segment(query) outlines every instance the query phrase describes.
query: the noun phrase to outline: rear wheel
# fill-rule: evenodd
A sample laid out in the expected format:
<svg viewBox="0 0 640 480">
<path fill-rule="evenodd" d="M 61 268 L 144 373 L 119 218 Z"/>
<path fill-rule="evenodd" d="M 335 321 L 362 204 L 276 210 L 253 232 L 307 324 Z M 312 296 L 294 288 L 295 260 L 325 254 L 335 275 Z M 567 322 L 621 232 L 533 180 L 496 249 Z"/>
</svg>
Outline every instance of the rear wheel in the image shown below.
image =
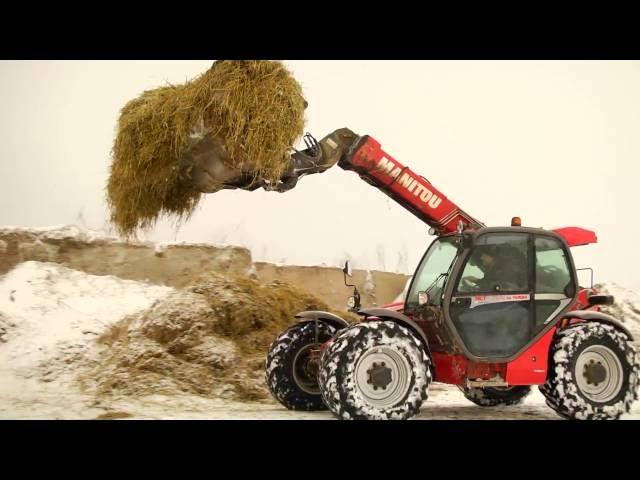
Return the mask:
<svg viewBox="0 0 640 480">
<path fill-rule="evenodd" d="M 384 420 L 388 419 L 397 420 L 407 419 L 417 414 L 422 404 L 427 398 L 428 387 L 431 381 L 430 360 L 421 342 L 406 328 L 390 321 L 371 321 L 353 326 L 340 333 L 323 354 L 319 377 L 319 383 L 325 403 L 336 416 L 342 419 L 368 420 L 366 419 Z"/>
<path fill-rule="evenodd" d="M 640 368 L 638 354 L 627 335 L 610 325 L 598 323 L 586 323 L 567 328 L 559 333 L 550 353 L 549 380 L 539 389 L 547 399 L 547 404 L 564 418 L 598 420 L 617 419 L 623 414 L 629 412 L 631 405 L 638 397 L 638 391 Z"/>
<path fill-rule="evenodd" d="M 515 405 L 523 402 L 525 397 L 530 393 L 532 387 L 526 386 L 513 386 L 509 387 L 497 387 L 475 388 L 459 387 L 466 398 L 477 405 L 487 407 Z"/>
<path fill-rule="evenodd" d="M 278 336 L 269 349 L 266 362 L 266 383 L 273 396 L 283 405 L 289 409 L 310 411 L 319 410 L 326 410 L 318 384 L 317 376 L 319 363 L 319 359 L 314 359 L 314 350 L 333 337 L 337 331 L 335 327 L 323 322 L 318 322 L 318 336 L 316 340 L 315 322 L 294 325 Z"/>
</svg>

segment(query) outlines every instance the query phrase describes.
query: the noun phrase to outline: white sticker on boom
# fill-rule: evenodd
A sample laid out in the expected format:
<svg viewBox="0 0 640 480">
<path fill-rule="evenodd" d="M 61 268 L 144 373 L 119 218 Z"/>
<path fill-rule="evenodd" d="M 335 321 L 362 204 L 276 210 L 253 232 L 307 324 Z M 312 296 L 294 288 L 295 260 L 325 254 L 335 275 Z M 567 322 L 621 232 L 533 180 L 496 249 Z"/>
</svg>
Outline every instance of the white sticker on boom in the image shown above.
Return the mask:
<svg viewBox="0 0 640 480">
<path fill-rule="evenodd" d="M 513 302 L 528 301 L 530 300 L 530 294 L 514 294 L 512 295 L 478 295 L 471 297 L 471 303 L 470 308 L 474 308 L 478 306 L 483 305 L 497 303 Z"/>
</svg>

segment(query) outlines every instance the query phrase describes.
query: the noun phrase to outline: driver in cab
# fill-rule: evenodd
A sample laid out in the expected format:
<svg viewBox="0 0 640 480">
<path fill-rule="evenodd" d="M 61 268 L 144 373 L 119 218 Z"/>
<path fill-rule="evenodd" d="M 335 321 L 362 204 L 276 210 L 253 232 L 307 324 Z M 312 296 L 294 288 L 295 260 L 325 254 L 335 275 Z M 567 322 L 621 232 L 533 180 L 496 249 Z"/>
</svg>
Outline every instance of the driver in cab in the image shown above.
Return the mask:
<svg viewBox="0 0 640 480">
<path fill-rule="evenodd" d="M 484 275 L 480 278 L 473 276 L 463 276 L 461 284 L 461 291 L 496 292 L 507 290 L 526 290 L 528 286 L 526 267 L 526 258 L 518 252 L 492 245 L 482 245 L 475 248 L 469 261 L 470 266 L 478 268 Z"/>
</svg>

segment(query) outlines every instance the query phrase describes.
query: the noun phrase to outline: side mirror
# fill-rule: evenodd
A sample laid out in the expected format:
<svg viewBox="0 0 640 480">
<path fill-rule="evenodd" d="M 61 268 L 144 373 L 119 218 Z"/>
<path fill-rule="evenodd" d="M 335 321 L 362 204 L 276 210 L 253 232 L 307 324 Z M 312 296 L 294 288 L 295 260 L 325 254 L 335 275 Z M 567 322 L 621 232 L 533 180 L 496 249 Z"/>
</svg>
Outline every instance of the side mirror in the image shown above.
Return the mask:
<svg viewBox="0 0 640 480">
<path fill-rule="evenodd" d="M 349 284 L 347 281 L 347 276 L 352 277 L 352 268 L 350 263 L 351 262 L 347 260 L 345 263 L 344 267 L 342 270 L 344 274 L 344 282 L 346 286 L 348 286 L 353 287 L 354 285 Z"/>
<path fill-rule="evenodd" d="M 343 270 L 344 274 L 350 277 L 352 277 L 352 268 L 349 260 L 348 259 L 345 263 Z"/>
<path fill-rule="evenodd" d="M 350 261 L 347 260 L 342 270 L 344 274 L 344 281 L 345 285 L 349 287 L 353 287 L 354 291 L 354 295 L 348 299 L 347 306 L 349 311 L 357 312 L 360 306 L 360 295 L 356 285 L 349 284 L 347 281 L 347 276 L 352 277 L 353 272 Z"/>
<path fill-rule="evenodd" d="M 349 297 L 347 301 L 347 310 L 351 312 L 357 313 L 360 308 L 361 304 L 361 298 L 359 293 L 355 287 L 354 289 L 354 295 Z"/>
<path fill-rule="evenodd" d="M 610 295 L 592 295 L 588 298 L 589 306 L 604 305 L 613 305 L 614 303 L 614 297 Z"/>
<path fill-rule="evenodd" d="M 419 292 L 418 293 L 418 304 L 421 306 L 427 305 L 429 301 L 429 295 L 427 292 L 423 291 Z"/>
</svg>

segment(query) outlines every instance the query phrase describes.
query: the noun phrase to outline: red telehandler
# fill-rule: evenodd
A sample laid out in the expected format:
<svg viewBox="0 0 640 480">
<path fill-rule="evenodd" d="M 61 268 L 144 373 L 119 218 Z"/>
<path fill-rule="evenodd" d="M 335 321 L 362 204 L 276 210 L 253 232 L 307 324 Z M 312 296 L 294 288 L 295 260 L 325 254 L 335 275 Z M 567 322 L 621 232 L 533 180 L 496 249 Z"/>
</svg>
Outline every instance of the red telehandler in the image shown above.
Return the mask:
<svg viewBox="0 0 640 480">
<path fill-rule="evenodd" d="M 429 385 L 434 381 L 456 385 L 469 400 L 480 406 L 519 404 L 536 384 L 553 410 L 567 419 L 616 419 L 628 411 L 638 396 L 640 362 L 630 332 L 620 321 L 599 311 L 599 306 L 613 304 L 613 298 L 579 286 L 570 248 L 597 242 L 594 232 L 574 227 L 551 231 L 523 226 L 516 216 L 508 227 L 487 227 L 463 211 L 426 180 L 382 150 L 380 144 L 369 136 L 359 136 L 348 129 L 339 129 L 318 142 L 306 135 L 307 149 L 291 155 L 291 166 L 276 185 L 249 178 L 224 188 L 290 190 L 303 175 L 323 172 L 335 165 L 355 173 L 428 224 L 437 238 L 431 243 L 415 271 L 402 308 L 360 308 L 360 295 L 356 288 L 348 306 L 363 319 L 354 325 L 329 312 L 311 311 L 298 313 L 296 322 L 272 343 L 266 361 L 266 379 L 273 396 L 287 408 L 297 410 L 330 410 L 341 419 L 407 419 L 417 414 L 428 396 Z M 194 170 L 206 192 L 206 161 Z M 351 268 L 345 264 L 345 285 Z"/>
</svg>

